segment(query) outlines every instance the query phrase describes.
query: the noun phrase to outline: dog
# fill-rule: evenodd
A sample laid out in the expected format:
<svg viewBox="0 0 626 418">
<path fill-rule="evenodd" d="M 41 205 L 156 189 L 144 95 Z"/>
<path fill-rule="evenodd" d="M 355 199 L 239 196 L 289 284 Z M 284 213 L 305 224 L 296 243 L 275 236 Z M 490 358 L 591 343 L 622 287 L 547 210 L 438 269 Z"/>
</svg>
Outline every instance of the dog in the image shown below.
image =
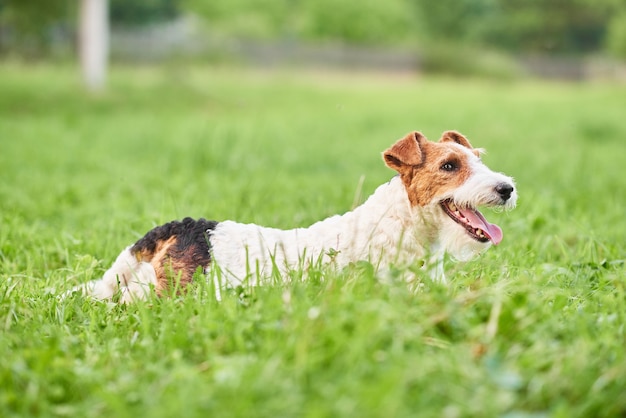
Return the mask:
<svg viewBox="0 0 626 418">
<path fill-rule="evenodd" d="M 144 298 L 153 292 L 160 296 L 171 291 L 174 286 L 182 290 L 192 281 L 195 273 L 200 270 L 205 274 L 216 273 L 221 279 L 219 286 L 232 287 L 243 284 L 258 285 L 276 273 L 287 279 L 290 271 L 319 262 L 340 269 L 355 261 L 368 260 L 380 272 L 392 266 L 407 266 L 421 259 L 433 280 L 445 283 L 443 262 L 446 252 L 455 260 L 466 261 L 502 241 L 503 233 L 497 225 L 489 223 L 476 208 L 482 206 L 510 209 L 515 208 L 517 193 L 513 178 L 490 170 L 480 159 L 482 149 L 474 149 L 465 136 L 455 131 L 446 131 L 438 142 L 431 142 L 418 132 L 411 132 L 383 152 L 383 161 L 398 174 L 380 187 L 359 207 L 342 215 L 331 216 L 308 227 L 284 230 L 228 221 L 221 222 L 187 218 L 156 227 L 132 245 L 124 249 L 101 279 L 77 286 L 68 293 L 78 292 L 103 300 L 116 299 L 123 304 Z"/>
</svg>

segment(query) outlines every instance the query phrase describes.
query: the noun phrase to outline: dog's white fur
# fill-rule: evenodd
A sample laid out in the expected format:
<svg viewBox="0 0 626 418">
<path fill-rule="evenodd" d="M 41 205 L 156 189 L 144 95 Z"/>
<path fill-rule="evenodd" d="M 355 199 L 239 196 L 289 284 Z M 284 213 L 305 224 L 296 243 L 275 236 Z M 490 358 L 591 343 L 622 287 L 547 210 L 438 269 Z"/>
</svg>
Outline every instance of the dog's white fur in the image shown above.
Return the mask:
<svg viewBox="0 0 626 418">
<path fill-rule="evenodd" d="M 515 189 L 508 199 L 503 200 L 495 190 L 498 184 L 515 184 L 510 177 L 492 171 L 481 162 L 478 151 L 448 139 L 445 151 L 461 159 L 468 174 L 464 182 L 457 187 L 444 188 L 425 204 L 412 204 L 408 195 L 412 192 L 402 176 L 397 176 L 379 187 L 363 204 L 352 211 L 320 221 L 307 228 L 284 230 L 228 221 L 220 222 L 210 234 L 211 264 L 204 271 L 218 272 L 222 286 L 235 286 L 242 283 L 257 285 L 278 271 L 282 277 L 287 277 L 290 270 L 307 267 L 310 263 L 322 262 L 340 269 L 357 260 L 368 260 L 379 270 L 391 265 L 408 266 L 416 260 L 425 260 L 425 266 L 434 280 L 445 281 L 443 266 L 444 253 L 448 253 L 457 260 L 467 260 L 490 247 L 492 242 L 480 242 L 470 236 L 465 229 L 447 215 L 439 205 L 442 200 L 450 199 L 460 207 L 475 207 L 479 205 L 514 207 L 517 197 Z M 145 297 L 152 286 L 157 286 L 155 270 L 149 262 L 139 260 L 129 246 L 121 253 L 102 279 L 74 288 L 99 299 L 109 299 L 120 290 L 122 303 Z"/>
</svg>

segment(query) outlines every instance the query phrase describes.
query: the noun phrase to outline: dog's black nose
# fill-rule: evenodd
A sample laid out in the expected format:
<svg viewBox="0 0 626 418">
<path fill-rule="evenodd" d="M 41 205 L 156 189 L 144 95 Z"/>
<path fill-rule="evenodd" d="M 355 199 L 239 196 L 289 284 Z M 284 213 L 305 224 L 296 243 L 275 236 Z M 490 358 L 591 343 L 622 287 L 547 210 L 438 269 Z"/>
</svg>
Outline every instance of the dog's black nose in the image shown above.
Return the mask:
<svg viewBox="0 0 626 418">
<path fill-rule="evenodd" d="M 499 183 L 495 188 L 495 190 L 505 202 L 507 200 L 511 197 L 511 194 L 514 190 L 513 186 L 507 183 Z"/>
</svg>

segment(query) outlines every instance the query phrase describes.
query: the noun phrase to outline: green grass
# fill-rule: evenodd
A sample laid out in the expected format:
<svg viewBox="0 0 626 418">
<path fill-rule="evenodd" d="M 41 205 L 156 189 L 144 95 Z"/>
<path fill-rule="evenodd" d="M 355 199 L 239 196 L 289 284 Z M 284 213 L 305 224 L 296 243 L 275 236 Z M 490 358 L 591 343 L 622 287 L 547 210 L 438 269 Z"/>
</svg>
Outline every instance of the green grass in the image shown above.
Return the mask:
<svg viewBox="0 0 626 418">
<path fill-rule="evenodd" d="M 466 416 L 555 417 L 616 416 L 626 414 L 626 247 L 625 198 L 626 126 L 623 85 L 469 81 L 365 75 L 270 73 L 209 68 L 113 69 L 108 92 L 94 96 L 83 92 L 73 69 L 3 65 L 0 76 L 0 416 L 170 417 L 175 416 L 362 417 Z M 451 284 L 446 288 L 426 281 L 424 290 L 413 295 L 402 282 L 379 283 L 366 262 L 337 273 L 315 270 L 310 281 L 229 291 L 216 303 L 211 287 L 199 281 L 187 295 L 122 306 L 75 298 L 60 302 L 56 295 L 75 284 L 99 277 L 121 250 L 156 224 L 186 216 L 239 220 L 286 228 L 300 226 L 348 209 L 393 175 L 381 162 L 380 152 L 413 128 L 433 139 L 448 128 L 462 131 L 477 146 L 487 148 L 486 164 L 516 178 L 521 196 L 516 211 L 485 214 L 504 228 L 504 242 L 474 262 L 446 265 Z"/>
</svg>

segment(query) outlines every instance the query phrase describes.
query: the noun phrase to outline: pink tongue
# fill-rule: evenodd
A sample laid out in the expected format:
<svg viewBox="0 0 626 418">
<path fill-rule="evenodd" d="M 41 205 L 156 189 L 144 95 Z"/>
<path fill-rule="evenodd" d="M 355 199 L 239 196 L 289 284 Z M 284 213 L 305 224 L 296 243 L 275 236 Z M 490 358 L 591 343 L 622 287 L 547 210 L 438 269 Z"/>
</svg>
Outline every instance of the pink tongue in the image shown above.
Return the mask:
<svg viewBox="0 0 626 418">
<path fill-rule="evenodd" d="M 495 245 L 499 244 L 502 241 L 503 235 L 501 228 L 494 224 L 490 224 L 483 216 L 479 211 L 470 209 L 460 209 L 461 214 L 467 219 L 469 223 L 472 227 L 481 229 L 486 233 L 493 243 Z"/>
</svg>

